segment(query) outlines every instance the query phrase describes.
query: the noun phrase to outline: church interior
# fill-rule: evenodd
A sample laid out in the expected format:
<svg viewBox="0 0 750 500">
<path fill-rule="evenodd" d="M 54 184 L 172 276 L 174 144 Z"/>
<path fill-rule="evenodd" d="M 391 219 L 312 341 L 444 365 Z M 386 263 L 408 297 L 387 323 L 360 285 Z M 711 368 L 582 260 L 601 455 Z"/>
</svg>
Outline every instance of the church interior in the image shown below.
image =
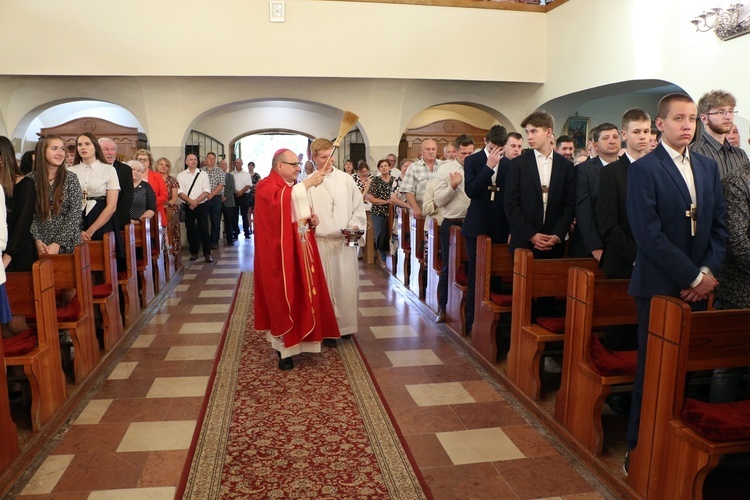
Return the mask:
<svg viewBox="0 0 750 500">
<path fill-rule="evenodd" d="M 649 493 L 650 469 L 626 477 L 622 470 L 627 419 L 599 400 L 586 423 L 572 413 L 586 396 L 572 392 L 581 379 L 539 371 L 540 345 L 525 345 L 537 357 L 529 372 L 514 372 L 510 332 L 521 316 L 516 302 L 490 315 L 491 335 L 468 335 L 459 324 L 435 324 L 435 229 L 392 207 L 388 222 L 397 226 L 398 244 L 384 269 L 377 265 L 370 234 L 359 261 L 358 332 L 317 357 L 304 355 L 291 372 L 280 372 L 263 335 L 252 328 L 254 238 L 241 236 L 231 247 L 220 244 L 212 263 L 189 260 L 185 244 L 181 257 L 157 250 L 147 274 L 129 276 L 138 312 L 123 319 L 121 330 L 81 373 L 85 348 L 75 353 L 55 408 L 46 408 L 30 388 L 0 400 L 0 494 L 8 498 L 108 499 L 113 498 L 567 498 L 747 498 L 750 441 L 692 444 L 704 452 L 698 491 Z M 541 108 L 555 116 L 554 135 L 571 134 L 582 125 L 583 135 L 602 122 L 619 123 L 624 110 L 638 106 L 655 116 L 658 100 L 675 91 L 697 98 L 711 89 L 725 89 L 736 96 L 740 147 L 750 154 L 750 89 L 744 68 L 750 58 L 750 36 L 721 40 L 712 32 L 697 31 L 692 19 L 714 6 L 728 8 L 722 0 L 619 1 L 567 0 L 540 2 L 460 0 L 319 0 L 179 2 L 135 0 L 126 7 L 103 0 L 85 0 L 63 5 L 51 0 L 4 0 L 0 42 L 0 135 L 11 139 L 17 155 L 33 150 L 41 135 L 53 133 L 69 139 L 84 131 L 115 139 L 122 162 L 142 147 L 172 162 L 172 176 L 182 170 L 187 154 L 253 161 L 262 178 L 271 170 L 271 158 L 255 157 L 242 148 L 242 138 L 266 134 L 335 138 L 345 110 L 359 116 L 333 159 L 339 169 L 346 158 L 366 161 L 371 170 L 386 155 L 416 159 L 424 140 L 435 140 L 441 149 L 463 133 L 480 141 L 494 124 L 522 134 L 521 120 Z M 337 456 L 324 445 L 312 451 L 297 441 L 306 411 L 319 412 L 330 420 L 306 431 L 343 438 L 357 454 Z M 42 322 L 49 295 L 31 294 L 31 312 Z M 629 381 L 613 376 L 601 384 L 607 392 L 627 391 Z M 556 295 L 572 300 L 566 268 Z M 683 467 L 688 450 L 675 451 L 674 468 Z M 321 400 L 296 396 L 315 385 Z M 293 419 L 280 424 L 269 407 Z M 434 252 L 416 252 L 418 240 Z M 339 385 L 325 391 L 326 377 Z M 149 239 L 134 234 L 134 246 Z"/>
</svg>

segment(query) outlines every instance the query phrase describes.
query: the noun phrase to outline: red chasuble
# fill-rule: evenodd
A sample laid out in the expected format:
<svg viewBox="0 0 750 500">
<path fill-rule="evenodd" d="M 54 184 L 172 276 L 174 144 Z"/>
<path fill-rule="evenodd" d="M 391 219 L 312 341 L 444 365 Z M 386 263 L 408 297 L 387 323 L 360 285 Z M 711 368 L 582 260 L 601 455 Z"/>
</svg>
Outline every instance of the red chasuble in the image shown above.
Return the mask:
<svg viewBox="0 0 750 500">
<path fill-rule="evenodd" d="M 324 338 L 339 338 L 340 334 L 322 268 L 314 233 L 308 230 L 301 239 L 297 222 L 292 220 L 292 189 L 276 171 L 272 170 L 269 176 L 257 183 L 255 209 L 255 258 L 254 262 L 255 316 L 255 329 L 261 331 L 270 330 L 271 335 L 276 338 L 283 337 L 285 347 L 290 348 L 302 342 L 320 342 Z"/>
</svg>

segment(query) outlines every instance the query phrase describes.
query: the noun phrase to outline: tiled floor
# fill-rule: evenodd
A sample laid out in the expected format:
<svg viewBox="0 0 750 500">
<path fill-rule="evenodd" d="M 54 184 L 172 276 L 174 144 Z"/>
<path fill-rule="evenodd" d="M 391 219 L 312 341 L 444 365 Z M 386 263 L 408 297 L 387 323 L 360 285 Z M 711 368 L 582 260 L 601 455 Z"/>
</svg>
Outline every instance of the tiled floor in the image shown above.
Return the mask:
<svg viewBox="0 0 750 500">
<path fill-rule="evenodd" d="M 356 337 L 417 464 L 436 499 L 492 498 L 598 498 L 611 496 L 562 450 L 515 402 L 467 358 L 421 308 L 395 286 L 389 286 L 388 274 L 376 266 L 361 266 L 360 330 Z M 212 264 L 194 262 L 168 297 L 160 297 L 161 305 L 104 382 L 88 399 L 80 412 L 35 473 L 29 472 L 12 492 L 24 498 L 107 499 L 169 499 L 174 496 L 186 458 L 239 272 L 252 270 L 252 242 L 241 238 L 236 246 L 218 251 Z"/>
</svg>

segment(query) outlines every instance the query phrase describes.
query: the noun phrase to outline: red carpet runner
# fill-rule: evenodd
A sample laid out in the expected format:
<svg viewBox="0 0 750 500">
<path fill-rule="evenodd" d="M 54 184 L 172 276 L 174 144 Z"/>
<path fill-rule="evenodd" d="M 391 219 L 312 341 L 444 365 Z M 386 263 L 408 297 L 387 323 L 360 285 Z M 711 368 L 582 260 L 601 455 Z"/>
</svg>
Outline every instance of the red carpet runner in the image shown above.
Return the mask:
<svg viewBox="0 0 750 500">
<path fill-rule="evenodd" d="M 295 368 L 285 373 L 277 369 L 277 358 L 262 334 L 252 329 L 252 274 L 246 273 L 241 277 L 233 310 L 228 323 L 224 347 L 216 372 L 201 429 L 194 446 L 195 453 L 189 476 L 184 488 L 184 498 L 391 498 L 412 499 L 427 498 L 380 400 L 353 340 L 340 341 L 338 349 L 324 348 L 321 354 L 295 356 Z"/>
</svg>

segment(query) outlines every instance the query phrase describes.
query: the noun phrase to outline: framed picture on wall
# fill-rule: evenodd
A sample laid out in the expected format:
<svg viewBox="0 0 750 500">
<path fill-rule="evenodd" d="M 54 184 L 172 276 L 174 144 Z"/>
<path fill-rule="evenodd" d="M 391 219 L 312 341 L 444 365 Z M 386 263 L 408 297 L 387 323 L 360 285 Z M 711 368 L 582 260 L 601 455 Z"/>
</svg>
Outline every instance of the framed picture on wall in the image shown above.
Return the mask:
<svg viewBox="0 0 750 500">
<path fill-rule="evenodd" d="M 570 116 L 566 122 L 562 133 L 568 135 L 573 138 L 576 149 L 585 149 L 588 135 L 590 118 L 586 117 L 576 116 Z"/>
</svg>

